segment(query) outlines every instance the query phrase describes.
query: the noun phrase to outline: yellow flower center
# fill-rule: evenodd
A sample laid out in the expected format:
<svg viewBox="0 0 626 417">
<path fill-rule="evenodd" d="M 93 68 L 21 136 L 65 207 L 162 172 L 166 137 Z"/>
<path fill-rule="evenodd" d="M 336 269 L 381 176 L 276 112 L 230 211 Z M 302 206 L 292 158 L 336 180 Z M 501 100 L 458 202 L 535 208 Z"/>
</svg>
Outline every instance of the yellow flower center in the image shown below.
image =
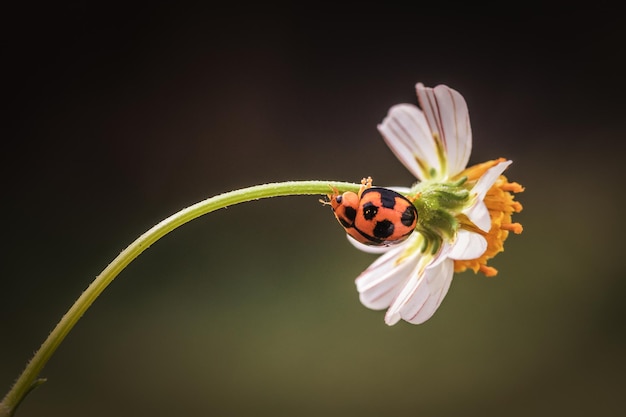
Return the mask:
<svg viewBox="0 0 626 417">
<path fill-rule="evenodd" d="M 489 212 L 491 220 L 491 227 L 488 233 L 483 232 L 475 228 L 471 228 L 472 231 L 477 232 L 484 236 L 487 241 L 487 248 L 481 257 L 471 260 L 454 260 L 455 272 L 462 272 L 470 268 L 476 273 L 480 271 L 489 277 L 496 275 L 498 271 L 494 268 L 487 265 L 487 261 L 504 250 L 504 243 L 510 232 L 521 234 L 523 230 L 522 224 L 512 222 L 512 214 L 520 212 L 523 208 L 521 204 L 514 200 L 514 193 L 524 192 L 524 188 L 519 184 L 514 182 L 510 183 L 505 176 L 501 175 L 487 193 L 485 197 L 484 202 Z M 483 175 L 486 170 L 505 160 L 502 158 L 473 166 L 460 173 L 458 177 L 467 176 L 469 181 L 475 181 Z"/>
</svg>

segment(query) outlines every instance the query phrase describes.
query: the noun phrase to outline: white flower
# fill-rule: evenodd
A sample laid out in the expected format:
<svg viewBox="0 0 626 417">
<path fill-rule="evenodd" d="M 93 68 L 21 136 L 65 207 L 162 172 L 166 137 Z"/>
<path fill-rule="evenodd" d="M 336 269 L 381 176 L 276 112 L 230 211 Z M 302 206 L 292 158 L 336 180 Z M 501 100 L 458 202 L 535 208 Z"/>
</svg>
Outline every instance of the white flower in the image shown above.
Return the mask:
<svg viewBox="0 0 626 417">
<path fill-rule="evenodd" d="M 449 289 L 455 269 L 460 271 L 470 268 L 493 276 L 498 271 L 486 265 L 487 260 L 500 251 L 509 231 L 521 232 L 521 225 L 510 222 L 511 213 L 521 211 L 521 205 L 513 200 L 511 192 L 521 192 L 523 188 L 515 183 L 509 183 L 501 174 L 512 162 L 501 158 L 466 169 L 472 147 L 472 135 L 466 102 L 458 92 L 444 85 L 428 88 L 419 83 L 416 88 L 421 110 L 412 104 L 400 104 L 391 108 L 388 115 L 378 127 L 386 142 L 396 156 L 420 182 L 402 192 L 413 200 L 418 210 L 418 225 L 415 232 L 405 241 L 389 248 L 377 248 L 377 252 L 387 251 L 355 280 L 362 304 L 375 310 L 388 309 L 385 318 L 387 325 L 393 325 L 401 319 L 418 325 L 429 319 L 438 308 Z M 359 249 L 372 252 L 372 248 L 352 241 Z"/>
</svg>

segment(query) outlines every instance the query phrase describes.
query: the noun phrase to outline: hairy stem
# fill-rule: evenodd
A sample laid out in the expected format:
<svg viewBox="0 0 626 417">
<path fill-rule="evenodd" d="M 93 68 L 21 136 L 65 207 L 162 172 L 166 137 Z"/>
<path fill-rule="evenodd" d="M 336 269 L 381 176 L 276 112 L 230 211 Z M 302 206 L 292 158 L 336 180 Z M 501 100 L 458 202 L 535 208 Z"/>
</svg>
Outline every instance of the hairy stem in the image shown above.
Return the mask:
<svg viewBox="0 0 626 417">
<path fill-rule="evenodd" d="M 59 322 L 35 354 L 0 404 L 0 417 L 8 417 L 13 415 L 17 406 L 30 391 L 45 381 L 39 377 L 40 372 L 64 339 L 80 318 L 102 292 L 124 268 L 150 246 L 164 236 L 182 225 L 207 213 L 239 203 L 271 197 L 293 195 L 323 195 L 331 192 L 331 187 L 344 191 L 357 191 L 361 185 L 351 183 L 319 181 L 293 181 L 291 182 L 273 183 L 255 186 L 229 192 L 201 201 L 178 212 L 165 219 L 140 236 L 116 257 L 95 279 L 81 295 Z"/>
</svg>

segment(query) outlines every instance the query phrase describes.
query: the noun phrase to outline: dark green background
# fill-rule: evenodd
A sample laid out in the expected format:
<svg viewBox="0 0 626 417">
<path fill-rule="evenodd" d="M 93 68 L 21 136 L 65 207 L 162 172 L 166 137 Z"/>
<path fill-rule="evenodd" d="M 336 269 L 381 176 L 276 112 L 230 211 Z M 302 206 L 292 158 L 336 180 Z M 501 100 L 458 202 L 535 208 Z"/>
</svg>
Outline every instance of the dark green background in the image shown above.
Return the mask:
<svg viewBox="0 0 626 417">
<path fill-rule="evenodd" d="M 353 250 L 330 212 L 313 197 L 278 198 L 229 208 L 194 221 L 158 242 L 125 270 L 88 311 L 42 372 L 50 380 L 26 399 L 17 416 L 243 416 L 386 416 L 390 415 L 489 416 L 614 415 L 622 410 L 626 385 L 624 281 L 624 103 L 623 26 L 604 15 L 565 13 L 550 17 L 495 17 L 431 13 L 417 7 L 249 10 L 117 9 L 92 6 L 57 6 L 48 10 L 14 10 L 4 17 L 14 23 L 5 33 L 5 113 L 2 187 L 3 249 L 0 265 L 0 389 L 5 392 L 39 344 L 90 281 L 133 239 L 166 216 L 211 195 L 263 182 L 308 179 L 355 181 L 370 174 L 378 185 L 410 185 L 414 179 L 386 147 L 375 128 L 392 104 L 415 101 L 414 83 L 447 84 L 461 92 L 468 102 L 474 135 L 473 164 L 502 156 L 515 160 L 506 175 L 528 187 L 519 197 L 526 210 L 516 217 L 526 229 L 506 242 L 506 251 L 493 262 L 501 274 L 491 279 L 469 273 L 457 275 L 441 308 L 427 324 L 385 326 L 382 312 L 369 311 L 359 303 L 353 279 L 376 257 Z"/>
</svg>

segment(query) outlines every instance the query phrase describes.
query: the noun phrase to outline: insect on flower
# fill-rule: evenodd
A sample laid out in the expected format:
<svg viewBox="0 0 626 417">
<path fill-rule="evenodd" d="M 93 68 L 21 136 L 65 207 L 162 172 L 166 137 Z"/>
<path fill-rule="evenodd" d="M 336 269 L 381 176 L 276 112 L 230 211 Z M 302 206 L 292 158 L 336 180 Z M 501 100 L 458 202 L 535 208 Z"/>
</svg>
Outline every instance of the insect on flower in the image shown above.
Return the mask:
<svg viewBox="0 0 626 417">
<path fill-rule="evenodd" d="M 328 196 L 331 207 L 337 219 L 349 235 L 357 241 L 366 245 L 377 246 L 390 246 L 404 241 L 415 229 L 417 222 L 417 210 L 411 201 L 402 195 L 392 190 L 378 187 L 372 187 L 372 179 L 369 177 L 362 180 L 362 185 L 358 193 L 348 192 L 341 194 L 335 189 L 333 194 Z"/>
<path fill-rule="evenodd" d="M 458 92 L 444 85 L 429 89 L 419 82 L 416 87 L 420 108 L 411 104 L 402 104 L 392 107 L 378 128 L 393 153 L 419 181 L 410 188 L 394 188 L 397 201 L 414 206 L 415 222 L 403 226 L 415 228 L 413 232 L 405 229 L 387 239 L 361 225 L 361 215 L 365 216 L 364 203 L 368 186 L 367 180 L 359 194 L 331 195 L 331 204 L 338 220 L 347 231 L 350 241 L 358 248 L 364 251 L 383 254 L 355 280 L 361 301 L 366 307 L 377 310 L 387 309 L 384 321 L 391 326 L 401 319 L 414 324 L 422 323 L 430 318 L 440 305 L 450 286 L 454 272 L 461 272 L 469 269 L 490 276 L 497 275 L 497 270 L 486 263 L 503 249 L 503 244 L 510 232 L 522 233 L 522 225 L 512 222 L 512 214 L 522 210 L 521 204 L 514 200 L 513 193 L 523 192 L 523 187 L 506 179 L 502 174 L 512 161 L 501 158 L 466 168 L 471 153 L 472 135 L 466 102 Z M 396 210 L 394 216 L 397 221 L 400 211 Z"/>
</svg>

